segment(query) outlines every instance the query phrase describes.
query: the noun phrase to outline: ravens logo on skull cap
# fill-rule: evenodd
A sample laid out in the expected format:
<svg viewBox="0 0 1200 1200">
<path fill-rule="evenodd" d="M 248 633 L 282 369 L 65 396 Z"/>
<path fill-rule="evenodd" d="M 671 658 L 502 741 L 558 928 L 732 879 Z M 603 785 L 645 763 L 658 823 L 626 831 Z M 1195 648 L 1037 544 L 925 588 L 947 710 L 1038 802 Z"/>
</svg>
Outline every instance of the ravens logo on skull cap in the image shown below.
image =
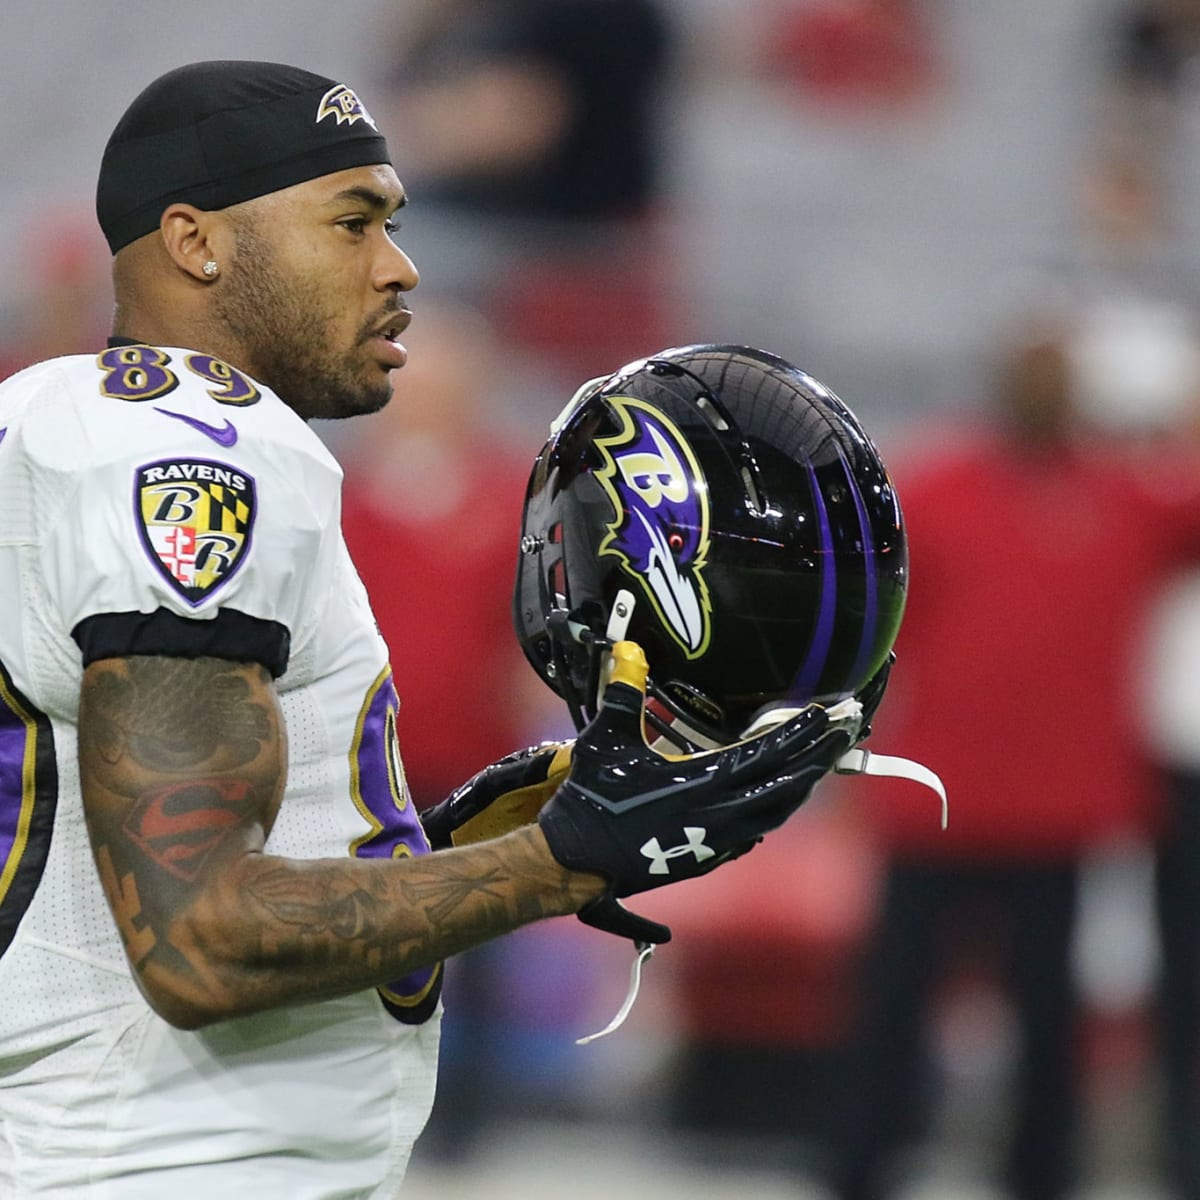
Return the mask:
<svg viewBox="0 0 1200 1200">
<path fill-rule="evenodd" d="M 170 71 L 151 83 L 130 105 L 112 133 L 101 161 L 96 200 L 98 220 L 113 253 L 157 228 L 166 205 L 182 201 L 204 209 L 221 209 L 340 169 L 391 162 L 385 139 L 356 94 L 343 83 L 288 65 L 265 62 L 228 60 L 196 63 Z"/>
</svg>

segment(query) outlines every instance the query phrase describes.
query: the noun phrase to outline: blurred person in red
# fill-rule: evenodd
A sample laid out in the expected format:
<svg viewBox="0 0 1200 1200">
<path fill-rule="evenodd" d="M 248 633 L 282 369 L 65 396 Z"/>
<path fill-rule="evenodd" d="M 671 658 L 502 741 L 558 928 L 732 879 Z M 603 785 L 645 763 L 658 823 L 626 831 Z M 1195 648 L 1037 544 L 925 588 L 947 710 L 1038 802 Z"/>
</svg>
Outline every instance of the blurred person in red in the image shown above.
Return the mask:
<svg viewBox="0 0 1200 1200">
<path fill-rule="evenodd" d="M 840 1200 L 868 1200 L 893 1194 L 901 1181 L 901 1150 L 920 1142 L 931 1108 L 925 1047 L 933 1004 L 953 968 L 989 971 L 1011 992 L 1021 1036 L 1005 1182 L 1017 1200 L 1059 1200 L 1075 1183 L 1080 1117 L 1072 956 L 1080 867 L 1089 854 L 1122 838 L 1148 836 L 1158 820 L 1156 792 L 1137 728 L 1134 680 L 1138 634 L 1153 596 L 1171 568 L 1200 554 L 1200 460 L 1190 447 L 1146 461 L 1126 453 L 1122 441 L 1085 436 L 1076 408 L 1067 323 L 1052 319 L 1031 324 L 1001 351 L 990 419 L 929 435 L 918 455 L 892 455 L 894 475 L 910 530 L 912 587 L 896 653 L 904 664 L 876 725 L 880 744 L 896 744 L 940 772 L 950 796 L 950 826 L 941 832 L 907 786 L 882 781 L 867 807 L 887 867 L 876 924 L 865 958 L 835 1173 Z"/>
</svg>

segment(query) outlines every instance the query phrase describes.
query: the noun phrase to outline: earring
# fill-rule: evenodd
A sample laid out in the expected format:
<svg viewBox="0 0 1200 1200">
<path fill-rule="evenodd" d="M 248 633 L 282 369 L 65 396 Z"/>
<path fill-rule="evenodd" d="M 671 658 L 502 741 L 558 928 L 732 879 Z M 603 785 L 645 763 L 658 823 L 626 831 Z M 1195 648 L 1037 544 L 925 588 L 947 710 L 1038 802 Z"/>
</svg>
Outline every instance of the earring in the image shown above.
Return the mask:
<svg viewBox="0 0 1200 1200">
<path fill-rule="evenodd" d="M 220 269 L 218 263 L 214 260 L 208 260 L 203 265 L 202 270 L 206 277 L 211 278 L 215 277 Z"/>
</svg>

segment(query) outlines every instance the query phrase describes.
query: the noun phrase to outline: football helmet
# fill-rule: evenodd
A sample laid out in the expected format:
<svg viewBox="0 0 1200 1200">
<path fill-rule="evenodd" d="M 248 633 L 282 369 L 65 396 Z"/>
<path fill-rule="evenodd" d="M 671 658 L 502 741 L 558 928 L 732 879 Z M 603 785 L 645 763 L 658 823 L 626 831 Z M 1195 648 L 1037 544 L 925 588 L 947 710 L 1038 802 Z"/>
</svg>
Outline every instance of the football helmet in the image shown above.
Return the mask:
<svg viewBox="0 0 1200 1200">
<path fill-rule="evenodd" d="M 906 533 L 897 496 L 879 455 L 857 419 L 835 394 L 793 364 L 757 348 L 706 344 L 667 349 L 584 385 L 556 421 L 533 467 L 527 490 L 514 599 L 514 622 L 525 655 L 543 680 L 565 700 L 579 729 L 597 714 L 607 645 L 622 636 L 642 645 L 650 666 L 646 720 L 659 734 L 686 750 L 734 742 L 769 708 L 833 703 L 856 695 L 887 661 L 903 615 L 908 575 Z"/>
</svg>

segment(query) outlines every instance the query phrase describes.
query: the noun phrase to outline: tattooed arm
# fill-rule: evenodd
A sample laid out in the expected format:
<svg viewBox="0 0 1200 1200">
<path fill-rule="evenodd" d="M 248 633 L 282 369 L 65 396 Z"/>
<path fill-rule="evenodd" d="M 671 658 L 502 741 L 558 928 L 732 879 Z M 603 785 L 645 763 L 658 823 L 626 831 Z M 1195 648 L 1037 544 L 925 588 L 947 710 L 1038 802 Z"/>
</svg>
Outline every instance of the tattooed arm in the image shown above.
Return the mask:
<svg viewBox="0 0 1200 1200">
<path fill-rule="evenodd" d="M 208 658 L 133 657 L 95 662 L 85 671 L 79 716 L 80 764 L 88 829 L 99 874 L 137 980 L 148 1001 L 164 1018 L 183 1029 L 287 1004 L 350 993 L 391 980 L 542 917 L 573 913 L 604 889 L 599 876 L 568 871 L 555 862 L 537 825 L 474 847 L 408 859 L 291 860 L 262 853 L 281 800 L 286 775 L 286 734 L 271 678 L 261 666 Z"/>
</svg>

